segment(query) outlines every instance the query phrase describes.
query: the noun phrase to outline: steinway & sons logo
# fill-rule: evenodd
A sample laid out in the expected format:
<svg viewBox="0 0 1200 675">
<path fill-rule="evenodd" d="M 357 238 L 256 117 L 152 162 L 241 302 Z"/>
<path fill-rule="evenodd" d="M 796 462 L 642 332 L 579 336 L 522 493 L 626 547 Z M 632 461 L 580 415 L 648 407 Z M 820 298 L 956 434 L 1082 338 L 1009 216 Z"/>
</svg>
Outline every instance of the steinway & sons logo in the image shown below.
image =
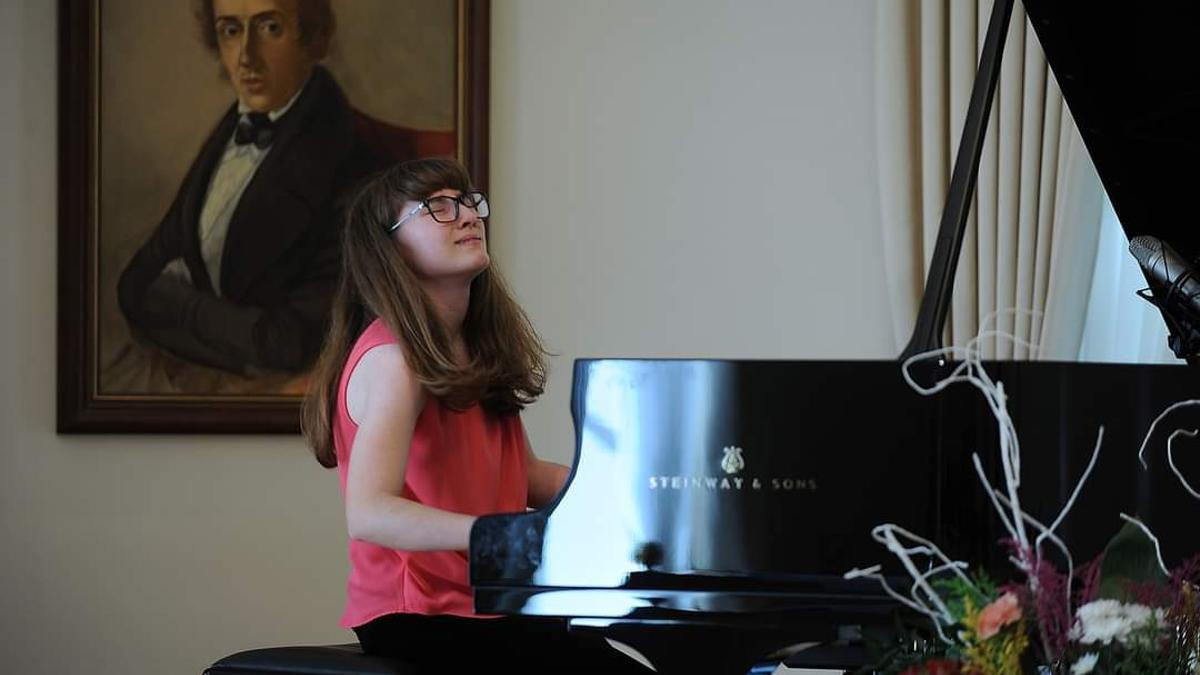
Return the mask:
<svg viewBox="0 0 1200 675">
<path fill-rule="evenodd" d="M 728 446 L 723 449 L 724 455 L 721 462 L 721 468 L 728 474 L 734 474 L 738 473 L 744 468 L 745 464 L 742 454 L 742 448 L 734 446 Z"/>
<path fill-rule="evenodd" d="M 696 489 L 716 491 L 737 491 L 748 490 L 752 491 L 813 492 L 817 490 L 816 478 L 741 476 L 746 465 L 742 448 L 737 446 L 726 446 L 723 450 L 720 466 L 725 475 L 668 476 L 668 475 L 649 476 L 649 489 L 654 490 L 683 490 Z"/>
</svg>

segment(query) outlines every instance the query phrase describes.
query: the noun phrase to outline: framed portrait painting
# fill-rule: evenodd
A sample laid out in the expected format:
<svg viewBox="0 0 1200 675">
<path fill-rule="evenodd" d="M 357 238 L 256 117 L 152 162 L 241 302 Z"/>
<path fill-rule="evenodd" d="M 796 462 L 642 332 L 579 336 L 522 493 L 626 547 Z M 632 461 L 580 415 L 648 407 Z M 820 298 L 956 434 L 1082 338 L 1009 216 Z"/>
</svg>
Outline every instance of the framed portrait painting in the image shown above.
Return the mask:
<svg viewBox="0 0 1200 675">
<path fill-rule="evenodd" d="M 486 187 L 489 4 L 482 0 L 60 0 L 58 359 L 58 428 L 60 432 L 295 433 L 299 428 L 299 406 L 321 346 L 340 273 L 339 242 L 342 203 L 360 181 L 392 163 L 417 157 L 448 156 L 463 161 L 480 187 Z"/>
</svg>

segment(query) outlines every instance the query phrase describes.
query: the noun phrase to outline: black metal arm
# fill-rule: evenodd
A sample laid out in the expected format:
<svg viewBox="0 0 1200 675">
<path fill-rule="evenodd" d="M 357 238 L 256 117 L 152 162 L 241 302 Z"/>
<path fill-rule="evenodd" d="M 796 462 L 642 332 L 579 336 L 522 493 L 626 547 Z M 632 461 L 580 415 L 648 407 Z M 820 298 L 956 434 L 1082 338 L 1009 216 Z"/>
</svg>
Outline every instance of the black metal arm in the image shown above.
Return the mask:
<svg viewBox="0 0 1200 675">
<path fill-rule="evenodd" d="M 976 182 L 983 141 L 999 76 L 1002 55 L 1013 8 L 1014 0 L 995 0 L 970 100 L 962 137 L 958 149 L 948 194 L 939 227 L 939 232 L 913 334 L 908 345 L 900 356 L 902 360 L 915 354 L 940 348 L 944 326 L 950 303 L 955 274 L 968 214 Z"/>
</svg>

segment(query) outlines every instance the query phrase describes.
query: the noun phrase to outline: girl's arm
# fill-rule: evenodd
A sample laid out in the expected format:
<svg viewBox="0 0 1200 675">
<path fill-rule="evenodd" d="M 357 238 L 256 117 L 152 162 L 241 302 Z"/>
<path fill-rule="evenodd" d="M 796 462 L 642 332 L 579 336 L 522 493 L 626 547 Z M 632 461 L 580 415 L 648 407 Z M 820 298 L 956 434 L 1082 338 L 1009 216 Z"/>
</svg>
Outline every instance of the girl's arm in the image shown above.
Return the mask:
<svg viewBox="0 0 1200 675">
<path fill-rule="evenodd" d="M 526 434 L 527 460 L 528 499 L 528 506 L 534 508 L 542 507 L 552 501 L 560 492 L 570 473 L 570 468 L 564 465 L 539 459 L 533 452 Z"/>
<path fill-rule="evenodd" d="M 469 545 L 469 533 L 475 517 L 429 507 L 401 497 L 408 454 L 417 419 L 425 403 L 425 392 L 407 365 L 401 347 L 393 344 L 373 348 L 363 355 L 350 377 L 347 390 L 347 408 L 359 426 L 350 455 L 346 489 L 346 517 L 350 538 L 400 550 L 466 550 Z"/>
</svg>

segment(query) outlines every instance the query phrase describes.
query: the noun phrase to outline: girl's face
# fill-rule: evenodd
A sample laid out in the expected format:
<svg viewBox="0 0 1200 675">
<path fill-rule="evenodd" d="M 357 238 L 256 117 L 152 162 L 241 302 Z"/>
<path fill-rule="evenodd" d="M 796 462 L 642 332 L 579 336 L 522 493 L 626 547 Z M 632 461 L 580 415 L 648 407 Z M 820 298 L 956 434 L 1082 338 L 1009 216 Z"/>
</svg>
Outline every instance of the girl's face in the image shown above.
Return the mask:
<svg viewBox="0 0 1200 675">
<path fill-rule="evenodd" d="M 485 222 L 476 209 L 457 203 L 457 217 L 453 217 L 453 203 L 446 200 L 435 202 L 439 214 L 436 220 L 422 201 L 409 201 L 402 206 L 401 214 L 406 214 L 419 207 L 419 211 L 393 233 L 400 246 L 403 256 L 420 279 L 427 280 L 446 280 L 461 279 L 468 283 L 491 264 L 486 245 Z M 437 197 L 461 198 L 462 192 L 448 188 L 434 192 L 424 203 Z M 451 222 L 437 222 L 449 218 Z"/>
</svg>

